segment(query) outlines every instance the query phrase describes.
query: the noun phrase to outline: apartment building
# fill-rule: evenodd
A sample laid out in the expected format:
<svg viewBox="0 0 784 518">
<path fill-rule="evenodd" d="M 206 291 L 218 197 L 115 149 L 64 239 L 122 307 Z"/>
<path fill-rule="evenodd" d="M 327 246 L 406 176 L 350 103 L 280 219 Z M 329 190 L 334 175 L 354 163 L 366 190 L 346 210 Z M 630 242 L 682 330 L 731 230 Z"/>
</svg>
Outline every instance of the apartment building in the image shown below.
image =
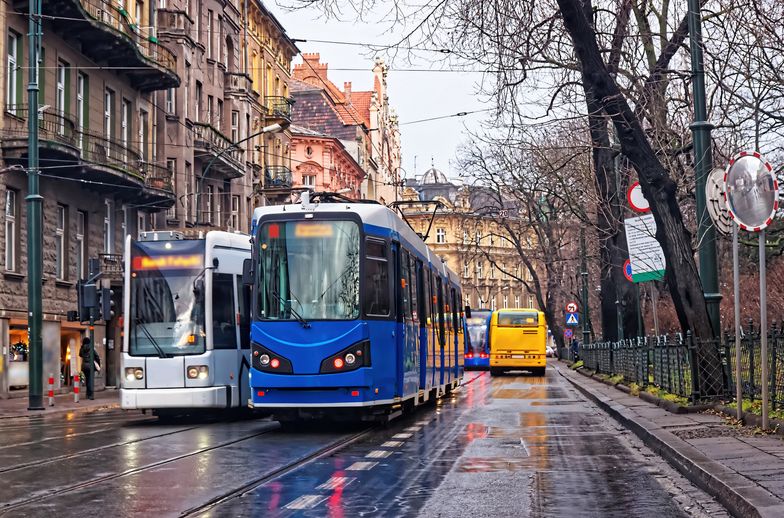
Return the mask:
<svg viewBox="0 0 784 518">
<path fill-rule="evenodd" d="M 78 369 L 78 346 L 86 330 L 80 323 L 66 322 L 66 312 L 76 308 L 75 281 L 87 276 L 88 258 L 99 257 L 107 282 L 114 282 L 118 306 L 121 299 L 121 259 L 126 235 L 151 227 L 155 213 L 174 206 L 176 198 L 170 173 L 165 166 L 157 129 L 165 115 L 158 109 L 155 92 L 179 87 L 178 56 L 158 41 L 149 27 L 156 18 L 156 6 L 153 1 L 126 0 L 125 4 L 100 0 L 41 0 L 43 19 L 39 63 L 40 103 L 31 109 L 27 103 L 29 56 L 27 2 L 0 2 L 0 20 L 5 35 L 0 44 L 5 61 L 0 80 L 3 90 L 3 111 L 0 120 L 0 150 L 5 174 L 0 175 L 0 192 L 3 202 L 0 245 L 0 398 L 12 395 L 27 386 L 27 238 L 26 217 L 27 175 L 12 168 L 28 166 L 28 117 L 37 117 L 40 137 L 40 193 L 43 198 L 43 350 L 44 375 L 54 374 L 56 390 L 71 383 L 71 377 Z M 95 325 L 96 348 L 107 366 L 96 385 L 114 384 L 120 337 L 119 319 Z"/>
<path fill-rule="evenodd" d="M 177 202 L 170 209 L 156 216 L 156 228 L 218 228 L 247 231 L 253 207 L 266 204 L 288 195 L 291 187 L 290 132 L 286 129 L 274 133 L 259 134 L 262 128 L 275 124 L 288 125 L 292 119 L 288 87 L 292 59 L 299 51 L 274 17 L 258 0 L 165 0 L 157 10 L 157 39 L 181 57 L 177 62 L 177 73 L 182 79 L 182 84 L 157 93 L 157 103 L 162 109 L 161 123 L 157 128 L 157 138 L 164 143 L 165 155 L 162 159 L 173 175 Z"/>
</svg>

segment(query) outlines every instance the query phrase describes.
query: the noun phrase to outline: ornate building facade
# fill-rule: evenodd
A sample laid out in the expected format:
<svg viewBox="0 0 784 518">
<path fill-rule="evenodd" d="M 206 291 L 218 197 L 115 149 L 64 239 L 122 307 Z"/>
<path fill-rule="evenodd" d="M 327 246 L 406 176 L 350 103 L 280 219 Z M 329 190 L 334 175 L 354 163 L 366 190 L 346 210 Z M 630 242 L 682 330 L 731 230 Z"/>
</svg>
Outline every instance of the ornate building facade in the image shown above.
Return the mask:
<svg viewBox="0 0 784 518">
<path fill-rule="evenodd" d="M 293 183 L 295 188 L 307 188 L 317 191 L 337 192 L 351 198 L 360 198 L 365 172 L 346 148 L 340 139 L 305 128 L 294 125 L 291 128 L 293 153 L 292 160 L 294 164 Z"/>
</svg>

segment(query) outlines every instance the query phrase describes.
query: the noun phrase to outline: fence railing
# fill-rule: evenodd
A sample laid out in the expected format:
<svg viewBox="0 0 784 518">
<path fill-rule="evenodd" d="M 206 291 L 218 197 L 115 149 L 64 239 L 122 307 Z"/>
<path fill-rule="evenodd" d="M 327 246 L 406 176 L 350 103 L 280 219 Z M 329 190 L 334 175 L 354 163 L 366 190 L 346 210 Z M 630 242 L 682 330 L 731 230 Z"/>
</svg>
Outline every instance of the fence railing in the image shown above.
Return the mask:
<svg viewBox="0 0 784 518">
<path fill-rule="evenodd" d="M 726 340 L 698 340 L 688 334 L 669 335 L 642 337 L 614 342 L 600 342 L 583 345 L 578 348 L 576 355 L 583 360 L 586 367 L 597 372 L 614 376 L 621 375 L 626 383 L 634 383 L 641 387 L 656 386 L 670 393 L 696 401 L 701 399 L 722 398 L 732 395 L 731 352 Z M 570 359 L 576 359 L 574 350 L 561 351 Z"/>
</svg>

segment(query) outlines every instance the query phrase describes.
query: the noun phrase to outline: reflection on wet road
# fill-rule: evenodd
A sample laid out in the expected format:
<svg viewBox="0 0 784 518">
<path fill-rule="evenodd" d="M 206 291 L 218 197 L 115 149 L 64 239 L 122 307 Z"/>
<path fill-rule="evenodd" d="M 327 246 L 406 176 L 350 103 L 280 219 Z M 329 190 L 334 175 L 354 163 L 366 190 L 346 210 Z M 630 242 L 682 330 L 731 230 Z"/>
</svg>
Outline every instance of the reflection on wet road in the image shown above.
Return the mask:
<svg viewBox="0 0 784 518">
<path fill-rule="evenodd" d="M 680 489 L 663 483 L 663 462 L 640 453 L 606 415 L 584 400 L 551 368 L 544 378 L 525 375 L 492 378 L 484 373 L 468 373 L 465 386 L 447 398 L 382 428 L 345 427 L 337 429 L 309 426 L 296 431 L 280 430 L 277 424 L 266 419 L 176 422 L 168 425 L 136 413 L 109 412 L 55 419 L 0 423 L 0 437 L 14 439 L 0 444 L 0 514 L 11 516 L 83 516 L 87 507 L 112 516 L 236 516 L 425 516 L 429 517 L 486 516 L 685 516 L 683 509 L 670 495 Z"/>
</svg>

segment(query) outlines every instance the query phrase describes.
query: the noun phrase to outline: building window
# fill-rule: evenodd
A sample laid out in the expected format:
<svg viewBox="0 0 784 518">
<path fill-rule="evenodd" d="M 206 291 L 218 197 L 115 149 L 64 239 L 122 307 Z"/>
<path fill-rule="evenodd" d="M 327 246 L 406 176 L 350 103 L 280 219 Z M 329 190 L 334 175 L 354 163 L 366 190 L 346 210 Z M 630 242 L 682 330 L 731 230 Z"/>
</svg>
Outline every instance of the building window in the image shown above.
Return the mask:
<svg viewBox="0 0 784 518">
<path fill-rule="evenodd" d="M 207 95 L 206 116 L 206 121 L 211 125 L 219 129 L 219 125 L 213 118 L 213 111 L 214 97 L 211 95 Z"/>
<path fill-rule="evenodd" d="M 123 205 L 121 210 L 122 210 L 121 232 L 121 249 L 123 256 L 125 253 L 125 247 L 126 235 L 128 235 L 129 219 L 129 208 L 125 205 Z"/>
<path fill-rule="evenodd" d="M 496 268 L 495 264 L 491 262 L 489 266 L 489 275 L 490 279 L 495 279 L 495 274 Z"/>
<path fill-rule="evenodd" d="M 149 134 L 150 136 L 149 125 L 149 119 L 148 112 L 143 109 L 139 111 L 139 121 L 138 136 L 141 158 L 144 161 L 149 161 L 150 151 Z"/>
<path fill-rule="evenodd" d="M 110 200 L 105 200 L 105 210 L 103 227 L 103 251 L 107 254 L 112 254 L 114 250 L 114 211 L 113 202 Z"/>
<path fill-rule="evenodd" d="M 146 219 L 147 214 L 141 211 L 137 212 L 137 234 L 138 238 L 141 238 L 141 234 L 147 230 Z"/>
<path fill-rule="evenodd" d="M 78 144 L 80 149 L 83 149 L 83 132 L 86 126 L 87 116 L 88 118 L 86 99 L 86 90 L 88 87 L 88 79 L 86 75 L 80 72 L 77 76 L 76 108 L 77 110 L 77 120 L 79 135 L 79 139 Z"/>
<path fill-rule="evenodd" d="M 528 308 L 534 308 L 534 299 L 533 295 L 529 295 L 528 298 Z"/>
<path fill-rule="evenodd" d="M 171 179 L 173 192 L 177 193 L 177 184 L 176 180 L 177 176 L 176 165 L 176 159 L 168 158 L 166 161 L 166 167 L 168 172 Z M 176 202 L 168 209 L 166 215 L 168 219 L 176 219 Z"/>
<path fill-rule="evenodd" d="M 468 242 L 468 232 L 465 230 L 463 230 L 463 234 L 462 241 L 464 244 Z"/>
<path fill-rule="evenodd" d="M 316 181 L 316 176 L 314 175 L 303 175 L 303 186 L 307 187 L 311 189 L 315 189 Z"/>
<path fill-rule="evenodd" d="M 7 76 L 6 101 L 7 108 L 10 113 L 16 114 L 16 105 L 20 103 L 21 92 L 19 86 L 20 77 L 18 67 L 19 59 L 20 35 L 10 30 L 8 36 Z"/>
<path fill-rule="evenodd" d="M 201 121 L 200 115 L 201 111 L 202 97 L 202 86 L 201 82 L 197 81 L 196 80 L 195 101 L 195 121 Z"/>
<path fill-rule="evenodd" d="M 477 230 L 475 234 L 475 244 L 478 245 L 480 244 L 482 237 L 482 232 L 479 230 Z"/>
<path fill-rule="evenodd" d="M 505 264 L 501 264 L 500 269 L 502 273 L 502 279 L 504 280 L 508 280 L 509 278 L 508 272 Z"/>
<path fill-rule="evenodd" d="M 222 133 L 224 130 L 224 125 L 223 127 L 224 122 L 223 118 L 224 108 L 223 100 L 219 99 L 217 101 L 217 111 L 215 121 L 215 127 L 218 128 Z"/>
<path fill-rule="evenodd" d="M 184 173 L 186 194 L 185 199 L 185 220 L 193 220 L 194 200 L 194 190 L 192 166 L 189 162 L 185 162 L 185 169 Z"/>
<path fill-rule="evenodd" d="M 189 120 L 189 107 L 190 101 L 189 103 L 190 96 L 189 98 L 190 78 L 190 64 L 186 62 L 186 79 L 184 89 L 184 100 L 185 98 L 184 107 L 184 118 Z"/>
<path fill-rule="evenodd" d="M 86 267 L 87 263 L 86 258 L 87 254 L 86 245 L 87 213 L 83 211 L 77 211 L 76 216 L 76 273 L 79 278 L 86 278 L 87 274 Z"/>
<path fill-rule="evenodd" d="M 121 143 L 123 148 L 122 151 L 123 162 L 127 163 L 128 158 L 127 151 L 129 146 L 130 130 L 131 108 L 131 102 L 123 98 L 121 105 Z"/>
<path fill-rule="evenodd" d="M 207 58 L 212 60 L 213 52 L 213 11 L 208 9 L 207 14 Z"/>
<path fill-rule="evenodd" d="M 66 91 L 67 69 L 68 65 L 62 62 L 58 61 L 56 75 L 56 111 L 58 115 L 60 115 L 57 128 L 58 135 L 64 135 L 65 131 L 65 117 L 64 117 L 66 110 Z"/>
<path fill-rule="evenodd" d="M 104 135 L 107 140 L 111 141 L 114 135 L 113 120 L 114 92 L 106 88 L 104 98 Z M 111 146 L 106 146 L 106 152 L 108 158 Z"/>
<path fill-rule="evenodd" d="M 231 141 L 236 143 L 239 139 L 239 111 L 232 111 L 231 116 Z"/>
<path fill-rule="evenodd" d="M 465 262 L 463 266 L 463 277 L 467 278 L 470 277 L 470 267 L 468 262 Z"/>
<path fill-rule="evenodd" d="M 175 114 L 176 90 L 174 87 L 167 89 L 166 93 L 166 97 L 165 104 L 166 113 L 171 114 Z"/>
<path fill-rule="evenodd" d="M 507 309 L 508 307 L 508 296 L 506 295 L 503 296 L 503 302 L 502 300 L 503 305 L 503 309 Z"/>
<path fill-rule="evenodd" d="M 58 204 L 56 212 L 55 243 L 56 267 L 56 278 L 62 280 L 66 278 L 66 266 L 67 262 L 65 257 L 66 251 L 65 229 L 66 227 L 66 207 Z"/>
<path fill-rule="evenodd" d="M 205 223 L 212 224 L 213 220 L 213 205 L 214 191 L 214 187 L 210 185 L 206 186 L 205 203 L 206 201 L 205 217 L 204 219 Z"/>
<path fill-rule="evenodd" d="M 491 306 L 491 310 L 495 311 L 497 309 L 496 300 L 496 296 L 494 295 L 492 295 L 490 301 Z"/>
<path fill-rule="evenodd" d="M 17 192 L 13 190 L 7 189 L 5 196 L 5 232 L 4 236 L 5 246 L 5 269 L 9 271 L 16 271 L 16 228 L 15 224 L 17 216 Z"/>
<path fill-rule="evenodd" d="M 477 276 L 479 279 L 483 278 L 483 261 L 478 261 L 476 264 L 476 268 Z"/>
<path fill-rule="evenodd" d="M 230 228 L 233 230 L 239 230 L 240 203 L 240 196 L 236 195 L 231 195 L 231 205 Z"/>
<path fill-rule="evenodd" d="M 222 202 L 224 194 L 224 190 L 218 189 L 214 201 L 215 219 L 216 225 L 221 226 L 223 225 L 222 212 Z"/>
<path fill-rule="evenodd" d="M 436 243 L 441 244 L 447 243 L 446 242 L 446 232 L 444 228 L 437 228 L 436 231 Z"/>
<path fill-rule="evenodd" d="M 515 306 L 515 308 L 520 308 L 520 298 L 519 296 L 515 296 L 514 300 Z"/>
</svg>

